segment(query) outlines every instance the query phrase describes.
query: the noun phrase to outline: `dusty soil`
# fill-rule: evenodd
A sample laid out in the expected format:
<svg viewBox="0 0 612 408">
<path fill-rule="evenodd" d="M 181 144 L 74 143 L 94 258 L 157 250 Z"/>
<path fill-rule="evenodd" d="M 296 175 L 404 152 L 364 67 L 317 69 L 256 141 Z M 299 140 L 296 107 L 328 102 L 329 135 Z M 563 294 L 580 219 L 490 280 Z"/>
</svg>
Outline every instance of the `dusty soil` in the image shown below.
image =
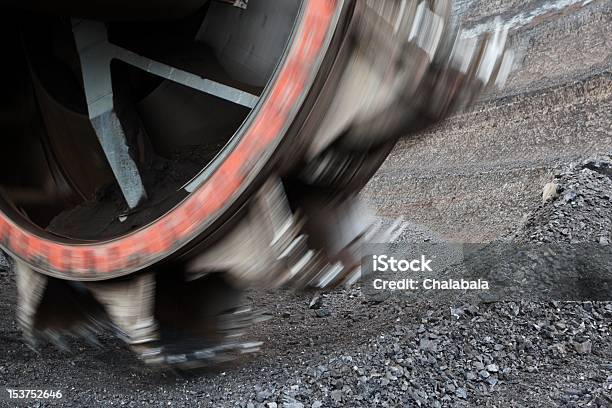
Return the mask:
<svg viewBox="0 0 612 408">
<path fill-rule="evenodd" d="M 391 296 L 374 301 L 358 287 L 322 294 L 314 305 L 309 294 L 250 292 L 247 299 L 257 308 L 267 310 L 272 319 L 254 328 L 250 335 L 267 343 L 264 353 L 238 364 L 207 371 L 187 372 L 162 371 L 143 367 L 117 339 L 103 338 L 98 348 L 73 340 L 70 352 L 60 353 L 50 345 L 37 354 L 24 345 L 14 319 L 14 284 L 5 267 L 0 274 L 1 349 L 0 372 L 5 385 L 17 388 L 59 388 L 63 390 L 65 406 L 169 406 L 310 407 L 333 406 L 583 406 L 604 407 L 612 405 L 612 302 L 510 302 L 450 304 L 433 296 L 424 301 L 410 296 Z M 526 242 L 563 242 L 571 235 L 583 241 L 610 248 L 612 209 L 612 180 L 606 175 L 591 169 L 593 163 L 612 169 L 612 160 L 607 159 L 572 165 L 555 178 L 559 193 L 537 208 L 514 233 L 503 238 Z M 415 225 L 398 240 L 409 242 L 441 242 L 442 238 L 431 231 Z M 555 222 L 560 216 L 565 220 L 591 220 L 580 229 L 569 223 L 574 229 L 568 234 L 566 224 Z"/>
<path fill-rule="evenodd" d="M 610 106 L 612 102 L 612 43 L 607 31 L 612 19 L 612 7 L 609 2 L 594 1 L 583 7 L 573 7 L 565 12 L 542 16 L 513 31 L 511 37 L 520 51 L 516 70 L 509 79 L 503 91 L 486 95 L 470 110 L 441 123 L 421 137 L 401 140 L 363 194 L 375 204 L 381 215 L 392 216 L 405 215 L 409 219 L 428 226 L 451 240 L 474 242 L 488 242 L 514 226 L 537 205 L 542 186 L 550 179 L 552 169 L 570 162 L 602 153 L 609 153 L 612 143 Z M 539 9 L 543 1 L 515 2 L 474 1 L 460 2 L 466 15 L 467 24 L 484 24 L 498 14 L 515 14 Z"/>
<path fill-rule="evenodd" d="M 378 303 L 368 301 L 359 288 L 325 294 L 320 309 L 309 309 L 311 295 L 251 292 L 248 299 L 257 307 L 266 308 L 274 318 L 256 327 L 251 336 L 267 343 L 263 353 L 240 364 L 215 370 L 185 373 L 154 370 L 140 365 L 117 339 L 103 337 L 100 349 L 74 341 L 71 353 L 61 353 L 49 346 L 36 353 L 23 344 L 14 316 L 15 293 L 12 275 L 0 264 L 0 386 L 64 389 L 64 406 L 237 406 L 241 407 L 400 406 L 612 406 L 612 305 L 608 303 L 503 303 L 472 305 L 417 304 L 406 298 L 393 297 Z M 608 31 L 612 18 L 612 3 L 595 1 L 565 12 L 546 15 L 514 30 L 513 36 L 522 51 L 522 69 L 511 77 L 505 92 L 486 95 L 472 110 L 447 120 L 417 140 L 402 140 L 363 194 L 383 216 L 403 215 L 415 225 L 401 241 L 458 240 L 484 243 L 516 231 L 524 239 L 549 233 L 554 237 L 563 227 L 550 221 L 560 213 L 574 229 L 577 215 L 588 219 L 610 217 L 588 203 L 576 210 L 570 200 L 556 207 L 557 200 L 541 205 L 542 186 L 552 180 L 555 169 L 599 153 L 609 153 L 612 146 L 612 47 Z M 486 24 L 497 14 L 508 16 L 542 7 L 543 1 L 486 1 L 459 1 L 468 25 Z M 602 235 L 610 238 L 609 223 L 601 221 L 597 235 L 580 235 L 600 244 Z M 574 191 L 592 188 L 575 177 Z M 601 182 L 600 198 L 612 195 Z"/>
</svg>

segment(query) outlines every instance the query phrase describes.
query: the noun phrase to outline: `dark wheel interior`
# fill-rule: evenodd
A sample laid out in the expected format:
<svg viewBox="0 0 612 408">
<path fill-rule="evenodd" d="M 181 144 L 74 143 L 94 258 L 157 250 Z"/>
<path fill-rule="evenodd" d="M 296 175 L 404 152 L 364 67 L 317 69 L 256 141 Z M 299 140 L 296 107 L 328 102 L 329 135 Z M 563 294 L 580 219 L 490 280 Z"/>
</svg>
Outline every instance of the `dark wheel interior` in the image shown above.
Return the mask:
<svg viewBox="0 0 612 408">
<path fill-rule="evenodd" d="M 27 228 L 41 230 L 62 239 L 87 242 L 114 238 L 153 223 L 188 195 L 188 184 L 208 167 L 223 160 L 224 153 L 241 135 L 241 126 L 250 115 L 257 115 L 257 99 L 268 85 L 285 51 L 301 6 L 300 0 L 277 2 L 268 0 L 254 2 L 245 10 L 224 2 L 209 1 L 177 17 L 170 12 L 170 18 L 128 19 L 129 11 L 116 21 L 108 10 L 82 10 L 82 6 L 64 15 L 52 15 L 33 6 L 2 13 L 0 31 L 4 40 L 6 60 L 0 69 L 0 85 L 4 92 L 0 102 L 0 133 L 3 138 L 3 159 L 0 163 L 0 206 L 13 220 Z M 119 57 L 108 59 L 111 82 L 112 113 L 117 116 L 128 150 L 127 161 L 133 163 L 136 170 L 129 176 L 139 178 L 145 193 L 138 204 L 131 206 L 126 200 L 124 185 L 133 182 L 113 168 L 109 150 L 100 141 L 100 132 L 92 118 L 91 90 L 99 88 L 101 75 L 88 76 L 85 71 L 101 69 L 84 59 L 76 28 L 102 27 L 112 49 L 119 50 Z M 200 78 L 212 91 L 176 79 L 176 71 L 188 78 Z M 166 76 L 142 67 L 166 68 Z M 246 98 L 255 103 L 236 102 Z M 80 20 L 84 16 L 95 20 Z"/>
</svg>

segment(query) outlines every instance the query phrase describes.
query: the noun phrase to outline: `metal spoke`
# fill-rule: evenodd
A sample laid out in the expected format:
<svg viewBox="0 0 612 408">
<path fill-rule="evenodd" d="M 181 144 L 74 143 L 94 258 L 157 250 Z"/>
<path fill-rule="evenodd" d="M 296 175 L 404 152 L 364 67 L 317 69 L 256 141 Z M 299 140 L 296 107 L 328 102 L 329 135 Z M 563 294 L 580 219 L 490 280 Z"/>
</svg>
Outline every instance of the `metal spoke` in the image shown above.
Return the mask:
<svg viewBox="0 0 612 408">
<path fill-rule="evenodd" d="M 89 116 L 108 161 L 130 208 L 134 208 L 147 197 L 136 164 L 130 156 L 125 130 L 116 114 L 114 105 L 110 64 L 112 60 L 116 59 L 155 75 L 228 101 L 250 108 L 255 106 L 259 98 L 249 93 L 199 76 L 137 54 L 109 42 L 105 25 L 99 22 L 84 20 L 73 20 L 73 30 L 81 62 L 81 66 Z"/>
<path fill-rule="evenodd" d="M 81 68 L 89 115 L 90 120 L 106 157 L 127 203 L 130 208 L 134 208 L 146 199 L 146 193 L 136 164 L 129 153 L 129 148 L 123 127 L 115 111 L 113 95 L 110 63 L 113 57 L 106 44 L 108 44 L 106 30 L 102 23 L 75 22 L 73 29 L 75 39 L 81 62 Z"/>
<path fill-rule="evenodd" d="M 256 96 L 238 89 L 216 82 L 182 70 L 152 60 L 125 49 L 113 46 L 117 49 L 115 58 L 155 75 L 217 97 L 252 109 L 256 104 L 259 98 Z"/>
</svg>

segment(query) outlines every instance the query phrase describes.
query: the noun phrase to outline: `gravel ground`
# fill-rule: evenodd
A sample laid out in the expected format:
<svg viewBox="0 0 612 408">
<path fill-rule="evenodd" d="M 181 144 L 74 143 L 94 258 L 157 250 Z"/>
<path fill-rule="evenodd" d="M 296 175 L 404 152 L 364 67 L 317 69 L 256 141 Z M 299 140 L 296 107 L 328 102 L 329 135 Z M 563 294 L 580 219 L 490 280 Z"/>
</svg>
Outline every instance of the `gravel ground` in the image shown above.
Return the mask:
<svg viewBox="0 0 612 408">
<path fill-rule="evenodd" d="M 573 243 L 593 242 L 603 246 L 609 245 L 612 240 L 612 162 L 610 156 L 575 163 L 557 172 L 552 181 L 545 186 L 543 194 L 543 204 L 526 219 L 524 223 L 510 238 L 516 242 Z"/>
<path fill-rule="evenodd" d="M 545 406 L 612 406 L 612 304 L 531 302 L 445 305 L 432 299 L 428 304 L 394 296 L 382 302 L 372 302 L 359 288 L 323 294 L 314 309 L 309 308 L 312 295 L 285 293 L 249 293 L 253 306 L 268 310 L 273 318 L 253 329 L 252 337 L 266 342 L 263 353 L 240 364 L 207 371 L 183 373 L 155 370 L 142 366 L 117 339 L 103 337 L 99 348 L 75 341 L 69 354 L 47 347 L 36 353 L 24 345 L 14 318 L 15 292 L 13 278 L 0 259 L 0 386 L 35 388 L 51 387 L 64 389 L 63 406 L 206 406 L 271 407 L 384 406 Z M 401 239 L 408 242 L 446 239 L 485 243 L 503 237 L 520 242 L 557 242 L 588 241 L 603 245 L 611 239 L 610 210 L 611 184 L 605 170 L 605 157 L 588 164 L 584 158 L 609 152 L 612 145 L 611 119 L 612 99 L 610 27 L 612 4 L 595 0 L 570 11 L 540 18 L 514 31 L 513 38 L 523 51 L 522 68 L 510 78 L 505 92 L 486 96 L 470 111 L 445 121 L 419 140 L 403 140 L 363 194 L 385 216 L 403 215 L 415 224 Z M 465 1 L 458 2 L 469 25 L 487 24 L 495 14 L 512 15 L 541 7 L 545 1 Z M 542 187 L 550 182 L 556 185 L 548 203 L 542 204 Z"/>
<path fill-rule="evenodd" d="M 401 216 L 434 229 L 450 240 L 465 242 L 488 242 L 513 229 L 529 213 L 537 207 L 542 187 L 551 177 L 551 169 L 600 154 L 609 154 L 612 143 L 612 44 L 608 31 L 612 23 L 612 1 L 592 1 L 581 7 L 572 7 L 563 12 L 542 16 L 512 31 L 511 37 L 520 52 L 516 68 L 503 90 L 486 95 L 471 109 L 439 124 L 418 138 L 401 140 L 380 170 L 365 189 L 364 196 L 374 203 L 381 215 L 392 217 Z M 467 26 L 483 24 L 492 21 L 495 14 L 509 15 L 537 10 L 544 2 L 553 5 L 555 1 L 461 1 Z"/>
<path fill-rule="evenodd" d="M 256 307 L 267 309 L 273 318 L 254 329 L 252 336 L 268 343 L 264 353 L 237 366 L 187 373 L 157 371 L 141 366 L 118 341 L 106 337 L 98 349 L 74 341 L 71 354 L 61 354 L 49 346 L 36 355 L 23 344 L 13 318 L 13 286 L 11 276 L 4 270 L 0 273 L 1 353 L 0 370 L 2 382 L 11 387 L 51 387 L 64 389 L 64 406 L 118 405 L 123 406 L 190 406 L 195 405 L 254 407 L 391 406 L 584 406 L 603 407 L 612 405 L 612 303 L 506 302 L 483 304 L 444 305 L 432 298 L 429 302 L 415 302 L 408 297 L 391 297 L 381 302 L 372 302 L 357 288 L 324 294 L 310 307 L 311 296 L 288 293 L 250 293 L 249 297 Z M 555 179 L 556 192 L 521 225 L 513 236 L 517 241 L 542 242 L 549 238 L 561 241 L 569 236 L 600 242 L 600 237 L 612 235 L 610 197 L 612 193 L 612 181 L 605 172 L 612 167 L 612 161 L 598 160 L 573 165 L 561 171 Z M 419 242 L 441 239 L 427 229 L 415 227 L 401 237 L 400 241 Z M 561 216 L 572 225 L 571 235 L 566 232 L 567 224 L 555 221 Z"/>
</svg>

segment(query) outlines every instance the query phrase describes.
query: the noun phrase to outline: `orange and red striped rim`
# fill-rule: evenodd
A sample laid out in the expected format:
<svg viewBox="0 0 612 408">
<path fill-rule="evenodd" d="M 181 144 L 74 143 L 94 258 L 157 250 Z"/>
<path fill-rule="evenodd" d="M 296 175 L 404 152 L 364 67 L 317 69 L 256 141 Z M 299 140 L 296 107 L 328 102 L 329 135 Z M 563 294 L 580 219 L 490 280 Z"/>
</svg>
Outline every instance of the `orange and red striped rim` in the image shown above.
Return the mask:
<svg viewBox="0 0 612 408">
<path fill-rule="evenodd" d="M 302 17 L 288 53 L 259 109 L 259 113 L 251 122 L 242 137 L 223 163 L 217 168 L 205 182 L 176 207 L 152 224 L 126 236 L 105 242 L 86 244 L 73 244 L 56 242 L 19 227 L 0 211 L 0 243 L 7 252 L 24 261 L 43 273 L 67 279 L 86 280 L 106 279 L 127 274 L 144 268 L 167 256 L 186 244 L 202 232 L 214 215 L 218 214 L 240 191 L 247 181 L 256 175 L 261 158 L 271 153 L 278 144 L 310 87 L 333 32 L 334 20 L 338 17 L 341 0 L 305 0 Z"/>
</svg>

